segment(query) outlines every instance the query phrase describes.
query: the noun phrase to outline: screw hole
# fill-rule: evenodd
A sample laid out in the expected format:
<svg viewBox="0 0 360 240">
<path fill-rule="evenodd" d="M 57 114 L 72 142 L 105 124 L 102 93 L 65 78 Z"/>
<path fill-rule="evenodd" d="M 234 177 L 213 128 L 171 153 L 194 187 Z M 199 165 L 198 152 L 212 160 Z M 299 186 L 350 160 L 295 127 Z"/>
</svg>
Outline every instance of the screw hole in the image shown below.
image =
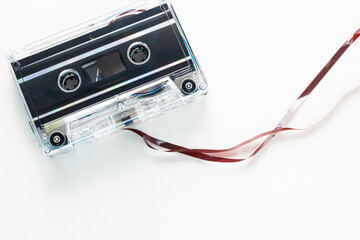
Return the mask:
<svg viewBox="0 0 360 240">
<path fill-rule="evenodd" d="M 20 68 L 20 64 L 17 60 L 16 62 L 13 62 L 12 65 L 14 69 L 19 69 Z"/>
</svg>

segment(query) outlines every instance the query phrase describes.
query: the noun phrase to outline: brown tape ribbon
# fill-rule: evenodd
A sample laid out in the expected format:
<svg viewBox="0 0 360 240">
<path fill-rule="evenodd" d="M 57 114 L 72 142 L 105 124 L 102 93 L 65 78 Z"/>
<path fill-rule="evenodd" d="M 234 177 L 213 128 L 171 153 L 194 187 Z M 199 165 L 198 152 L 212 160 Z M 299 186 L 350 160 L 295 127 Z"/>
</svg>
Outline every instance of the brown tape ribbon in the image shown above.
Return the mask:
<svg viewBox="0 0 360 240">
<path fill-rule="evenodd" d="M 325 66 L 291 106 L 281 120 L 274 130 L 262 133 L 231 148 L 218 150 L 206 149 L 191 149 L 176 145 L 150 136 L 140 130 L 128 128 L 127 130 L 132 132 L 143 138 L 147 146 L 151 149 L 166 152 L 175 152 L 206 161 L 226 163 L 233 163 L 247 160 L 253 157 L 261 151 L 279 132 L 298 131 L 303 129 L 288 128 L 284 127 L 295 113 L 301 106 L 322 80 L 341 57 L 347 50 L 360 36 L 360 28 L 353 35 L 350 39 L 345 42 Z M 264 138 L 265 138 L 253 152 L 248 157 L 239 159 L 224 157 L 229 155 L 234 157 L 233 153 L 247 145 Z"/>
</svg>

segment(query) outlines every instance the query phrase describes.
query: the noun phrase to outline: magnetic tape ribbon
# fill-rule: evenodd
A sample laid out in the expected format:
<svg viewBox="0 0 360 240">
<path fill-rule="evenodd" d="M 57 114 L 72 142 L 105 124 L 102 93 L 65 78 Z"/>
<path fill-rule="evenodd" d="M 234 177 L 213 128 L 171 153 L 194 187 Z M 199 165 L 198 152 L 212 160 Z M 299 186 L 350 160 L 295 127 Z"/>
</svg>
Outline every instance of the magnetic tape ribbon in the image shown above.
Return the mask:
<svg viewBox="0 0 360 240">
<path fill-rule="evenodd" d="M 127 130 L 132 132 L 143 138 L 147 146 L 151 149 L 166 152 L 175 152 L 199 159 L 212 162 L 233 163 L 247 160 L 253 157 L 257 154 L 280 132 L 295 131 L 306 130 L 286 127 L 285 126 L 291 118 L 301 106 L 340 58 L 347 50 L 360 36 L 360 29 L 354 33 L 352 37 L 345 42 L 325 66 L 309 85 L 302 93 L 288 110 L 274 130 L 262 133 L 231 148 L 218 150 L 204 149 L 191 149 L 176 145 L 153 137 L 139 130 L 128 128 Z M 253 152 L 248 157 L 240 159 L 235 159 L 224 157 L 237 150 L 238 150 L 247 145 L 263 138 L 265 138 Z"/>
<path fill-rule="evenodd" d="M 113 24 L 115 22 L 124 16 L 130 14 L 130 13 L 133 14 L 145 12 L 145 10 L 142 10 L 133 9 L 129 10 L 119 13 L 116 15 L 114 17 L 108 24 L 109 25 Z"/>
</svg>

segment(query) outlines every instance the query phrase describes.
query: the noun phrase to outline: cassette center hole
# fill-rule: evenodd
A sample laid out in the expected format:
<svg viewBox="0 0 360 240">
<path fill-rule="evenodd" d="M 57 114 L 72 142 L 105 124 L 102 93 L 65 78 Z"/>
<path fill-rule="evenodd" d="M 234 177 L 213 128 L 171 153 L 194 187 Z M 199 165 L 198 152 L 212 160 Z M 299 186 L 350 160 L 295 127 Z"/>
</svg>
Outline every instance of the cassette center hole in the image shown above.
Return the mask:
<svg viewBox="0 0 360 240">
<path fill-rule="evenodd" d="M 134 64 L 139 65 L 146 63 L 149 60 L 150 56 L 150 51 L 147 45 L 143 43 L 135 43 L 129 47 L 128 56 L 129 60 Z"/>
<path fill-rule="evenodd" d="M 74 74 L 70 74 L 72 75 L 67 76 L 64 80 L 63 84 L 65 89 L 68 91 L 70 91 L 76 89 L 79 83 L 79 79 Z"/>
<path fill-rule="evenodd" d="M 59 79 L 59 86 L 63 91 L 68 92 L 73 92 L 77 90 L 80 87 L 81 81 L 80 75 L 75 71 L 69 70 L 70 71 L 66 71 L 60 74 Z"/>
</svg>

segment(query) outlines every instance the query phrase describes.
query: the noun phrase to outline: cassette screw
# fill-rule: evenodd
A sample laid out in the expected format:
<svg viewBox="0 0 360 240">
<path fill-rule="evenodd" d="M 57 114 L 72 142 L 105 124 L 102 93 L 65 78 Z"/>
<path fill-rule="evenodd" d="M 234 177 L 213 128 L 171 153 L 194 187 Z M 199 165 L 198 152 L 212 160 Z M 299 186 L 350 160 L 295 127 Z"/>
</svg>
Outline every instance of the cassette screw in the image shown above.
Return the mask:
<svg viewBox="0 0 360 240">
<path fill-rule="evenodd" d="M 184 81 L 183 82 L 181 85 L 181 88 L 184 93 L 188 95 L 194 93 L 196 91 L 197 87 L 195 82 L 191 79 L 188 79 Z"/>
<path fill-rule="evenodd" d="M 20 64 L 17 60 L 16 62 L 13 62 L 12 65 L 14 69 L 19 69 L 20 68 Z"/>
<path fill-rule="evenodd" d="M 42 136 L 45 141 L 47 138 L 47 134 L 44 133 Z"/>
<path fill-rule="evenodd" d="M 190 83 L 188 83 L 185 85 L 186 89 L 191 90 L 193 86 L 193 84 L 189 82 Z"/>
<path fill-rule="evenodd" d="M 53 141 L 58 144 L 59 142 L 60 144 L 61 138 L 59 136 L 54 136 Z"/>
<path fill-rule="evenodd" d="M 49 137 L 50 141 L 49 139 L 50 144 L 54 147 L 60 147 L 67 144 L 67 140 L 66 136 L 59 132 L 56 132 L 54 133 Z"/>
<path fill-rule="evenodd" d="M 51 152 L 50 148 L 47 147 L 45 148 L 44 149 L 45 154 L 49 154 Z"/>
</svg>

